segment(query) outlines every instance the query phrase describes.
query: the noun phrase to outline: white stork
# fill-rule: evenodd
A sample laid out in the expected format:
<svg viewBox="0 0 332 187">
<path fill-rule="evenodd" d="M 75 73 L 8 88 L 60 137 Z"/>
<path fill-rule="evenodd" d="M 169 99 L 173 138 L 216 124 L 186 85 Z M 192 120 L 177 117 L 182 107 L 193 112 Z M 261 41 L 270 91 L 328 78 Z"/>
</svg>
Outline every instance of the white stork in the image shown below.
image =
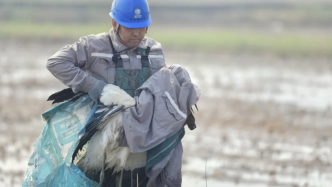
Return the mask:
<svg viewBox="0 0 332 187">
<path fill-rule="evenodd" d="M 127 147 L 119 147 L 118 142 L 123 130 L 122 113 L 120 112 L 124 109 L 135 105 L 135 100 L 123 90 L 114 85 L 108 84 L 104 88 L 99 101 L 105 105 L 96 111 L 96 115 L 100 116 L 88 124 L 86 132 L 81 139 L 78 146 L 74 152 L 72 159 L 74 164 L 75 164 L 91 179 L 99 182 L 100 186 L 103 186 L 104 175 L 106 170 L 112 170 L 112 174 L 120 171 L 127 170 L 133 171 L 134 169 L 144 167 L 146 163 L 146 152 L 138 153 L 130 153 L 129 148 Z M 70 99 L 76 99 L 83 95 L 82 93 L 76 94 L 69 88 L 51 95 L 47 100 L 53 100 L 53 103 L 61 102 Z M 78 151 L 88 142 L 88 146 L 85 152 L 83 157 L 79 160 L 78 152 L 82 153 L 82 151 Z"/>
<path fill-rule="evenodd" d="M 114 173 L 125 170 L 129 170 L 133 171 L 134 169 L 144 167 L 146 163 L 146 152 L 138 153 L 130 153 L 129 148 L 127 147 L 119 147 L 118 142 L 123 130 L 122 114 L 121 111 L 117 112 L 112 112 L 112 110 L 127 108 L 135 105 L 135 100 L 123 90 L 117 86 L 109 84 L 104 87 L 100 100 L 105 106 L 112 106 L 116 105 L 122 107 L 108 107 L 100 109 L 99 111 L 106 113 L 96 126 L 96 131 L 94 131 L 88 144 L 85 155 L 77 162 L 77 166 L 90 178 L 99 182 L 102 187 L 105 170 L 112 169 Z M 112 115 L 107 115 L 108 112 Z"/>
</svg>

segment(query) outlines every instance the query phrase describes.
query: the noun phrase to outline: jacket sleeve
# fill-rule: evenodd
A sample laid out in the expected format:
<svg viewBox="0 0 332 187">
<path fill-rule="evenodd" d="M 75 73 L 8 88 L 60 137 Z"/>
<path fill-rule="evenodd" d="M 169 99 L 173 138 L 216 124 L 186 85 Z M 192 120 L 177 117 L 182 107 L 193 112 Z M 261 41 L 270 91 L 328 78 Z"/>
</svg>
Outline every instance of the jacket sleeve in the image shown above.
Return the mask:
<svg viewBox="0 0 332 187">
<path fill-rule="evenodd" d="M 91 98 L 96 101 L 98 100 L 103 88 L 106 84 L 105 82 L 97 79 L 84 71 L 89 67 L 88 37 L 81 37 L 79 41 L 71 45 L 67 45 L 50 57 L 47 63 L 47 69 L 58 79 L 64 84 L 71 88 L 74 93 L 83 92 L 88 93 Z"/>
</svg>

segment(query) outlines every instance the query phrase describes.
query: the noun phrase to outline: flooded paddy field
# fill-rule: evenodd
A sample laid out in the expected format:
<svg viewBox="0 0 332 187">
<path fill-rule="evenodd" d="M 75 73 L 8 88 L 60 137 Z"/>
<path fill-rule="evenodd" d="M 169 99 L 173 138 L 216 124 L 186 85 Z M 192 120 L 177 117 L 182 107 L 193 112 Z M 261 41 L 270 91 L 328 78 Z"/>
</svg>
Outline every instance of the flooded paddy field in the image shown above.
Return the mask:
<svg viewBox="0 0 332 187">
<path fill-rule="evenodd" d="M 189 52 L 183 53 L 165 50 L 167 64 L 181 64 L 187 69 L 193 80 L 202 90 L 202 97 L 198 104 L 199 112 L 195 112 L 198 128 L 193 131 L 186 129 L 186 134 L 182 142 L 184 146 L 183 167 L 183 187 L 204 186 L 215 187 L 223 186 L 230 187 L 265 187 L 269 186 L 292 187 L 332 187 L 332 66 L 331 59 L 320 57 L 313 58 L 262 56 L 256 56 L 245 54 L 193 54 Z M 39 42 L 25 43 L 5 42 L 0 45 L 1 54 L 0 59 L 0 186 L 21 186 L 33 144 L 41 132 L 44 124 L 40 117 L 42 113 L 53 106 L 46 100 L 49 95 L 65 87 L 46 70 L 46 60 L 66 43 L 59 43 L 52 44 Z"/>
</svg>

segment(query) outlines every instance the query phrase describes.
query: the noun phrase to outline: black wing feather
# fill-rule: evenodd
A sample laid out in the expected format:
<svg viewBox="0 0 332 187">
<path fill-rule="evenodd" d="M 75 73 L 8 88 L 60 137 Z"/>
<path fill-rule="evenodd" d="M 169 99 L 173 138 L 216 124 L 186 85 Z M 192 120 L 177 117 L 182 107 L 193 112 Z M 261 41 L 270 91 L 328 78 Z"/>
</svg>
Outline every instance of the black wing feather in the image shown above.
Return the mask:
<svg viewBox="0 0 332 187">
<path fill-rule="evenodd" d="M 124 106 L 114 106 L 114 107 L 109 109 L 109 110 L 104 111 L 101 115 L 98 116 L 94 119 L 90 121 L 87 125 L 85 134 L 82 136 L 78 144 L 78 145 L 73 153 L 72 158 L 72 162 L 73 162 L 79 150 L 81 150 L 83 147 L 91 138 L 97 131 L 98 130 L 97 127 L 108 118 L 112 116 L 118 112 L 123 110 L 124 108 Z"/>
<path fill-rule="evenodd" d="M 75 98 L 77 98 L 85 93 L 74 93 L 71 88 L 67 88 L 65 89 L 64 89 L 49 96 L 50 97 L 46 100 L 49 101 L 53 101 L 52 104 L 58 103 Z"/>
</svg>

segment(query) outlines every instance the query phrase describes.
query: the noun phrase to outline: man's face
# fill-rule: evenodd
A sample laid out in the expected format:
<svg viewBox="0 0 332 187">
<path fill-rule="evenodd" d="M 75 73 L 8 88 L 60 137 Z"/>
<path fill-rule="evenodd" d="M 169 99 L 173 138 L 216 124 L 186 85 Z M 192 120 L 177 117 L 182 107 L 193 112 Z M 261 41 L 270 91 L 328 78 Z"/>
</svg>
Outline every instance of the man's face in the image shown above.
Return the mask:
<svg viewBox="0 0 332 187">
<path fill-rule="evenodd" d="M 146 28 L 140 28 L 132 29 L 121 26 L 119 28 L 119 34 L 121 38 L 126 45 L 126 46 L 130 48 L 135 47 L 137 47 L 143 39 L 145 35 L 146 31 Z"/>
<path fill-rule="evenodd" d="M 120 37 L 125 44 L 126 46 L 130 48 L 137 47 L 143 39 L 146 33 L 147 29 L 148 28 L 139 28 L 133 29 L 127 28 L 123 26 L 120 26 L 118 29 L 118 30 Z M 115 25 L 117 23 L 112 23 L 113 27 L 116 28 Z M 114 21 L 115 22 L 113 19 L 112 22 Z"/>
</svg>

